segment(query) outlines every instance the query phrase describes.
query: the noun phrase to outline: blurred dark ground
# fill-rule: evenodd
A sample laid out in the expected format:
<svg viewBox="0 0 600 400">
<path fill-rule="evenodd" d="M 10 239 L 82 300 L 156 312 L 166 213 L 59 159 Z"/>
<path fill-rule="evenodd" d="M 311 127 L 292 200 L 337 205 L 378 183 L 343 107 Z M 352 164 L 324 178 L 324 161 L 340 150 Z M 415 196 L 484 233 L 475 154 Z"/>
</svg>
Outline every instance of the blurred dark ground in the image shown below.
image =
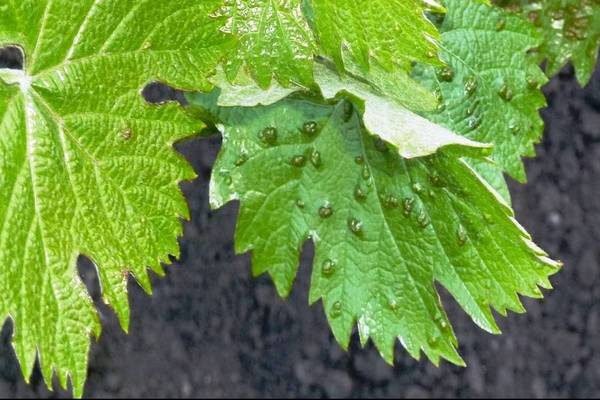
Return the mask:
<svg viewBox="0 0 600 400">
<path fill-rule="evenodd" d="M 99 302 L 99 289 L 93 268 L 83 259 L 79 268 L 99 307 L 104 327 L 103 336 L 91 348 L 87 397 L 496 397 L 600 397 L 600 246 L 600 68 L 587 88 L 580 89 L 569 67 L 544 88 L 550 105 L 543 113 L 547 126 L 543 143 L 538 146 L 538 158 L 527 161 L 529 185 L 510 184 L 518 219 L 549 254 L 566 262 L 564 270 L 553 279 L 556 289 L 543 301 L 524 300 L 529 313 L 499 320 L 505 334 L 496 337 L 479 330 L 447 295 L 445 301 L 459 338 L 461 351 L 469 366 L 465 370 L 445 363 L 438 369 L 426 361 L 415 362 L 398 346 L 396 368 L 387 367 L 372 346 L 361 350 L 355 337 L 350 353 L 343 352 L 332 338 L 320 305 L 307 306 L 311 248 L 306 248 L 297 284 L 289 302 L 280 300 L 267 278 L 251 279 L 249 256 L 234 256 L 233 241 L 237 203 L 215 212 L 208 209 L 208 183 L 211 166 L 221 145 L 219 139 L 192 140 L 180 145 L 179 150 L 191 161 L 200 178 L 183 186 L 192 210 L 192 222 L 187 223 L 180 262 L 169 268 L 166 279 L 154 279 L 155 294 L 150 298 L 134 283 L 130 283 L 132 316 L 130 335 L 122 333 L 113 312 Z M 0 397 L 67 397 L 67 392 L 48 393 L 37 371 L 30 385 L 25 384 L 10 344 L 11 324 L 5 323 L 0 342 Z M 146 91 L 147 98 L 157 99 L 175 95 L 155 85 Z M 0 52 L 0 67 L 20 64 L 13 55 Z"/>
</svg>

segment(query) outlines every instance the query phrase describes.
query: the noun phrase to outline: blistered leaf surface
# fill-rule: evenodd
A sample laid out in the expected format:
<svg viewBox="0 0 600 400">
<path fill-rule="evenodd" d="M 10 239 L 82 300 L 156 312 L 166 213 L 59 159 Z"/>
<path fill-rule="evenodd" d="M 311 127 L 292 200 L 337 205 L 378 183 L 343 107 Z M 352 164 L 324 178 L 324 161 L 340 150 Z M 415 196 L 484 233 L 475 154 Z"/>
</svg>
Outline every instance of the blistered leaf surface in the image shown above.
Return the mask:
<svg viewBox="0 0 600 400">
<path fill-rule="evenodd" d="M 236 251 L 251 251 L 254 274 L 269 273 L 282 296 L 288 295 L 294 283 L 303 242 L 313 240 L 315 249 L 310 298 L 313 302 L 321 299 L 333 332 L 340 343 L 347 348 L 353 327 L 357 323 L 362 342 L 372 339 L 386 360 L 392 362 L 394 345 L 397 337 L 412 356 L 419 357 L 422 351 L 436 364 L 442 358 L 461 365 L 462 360 L 456 350 L 457 342 L 435 287 L 436 282 L 445 287 L 479 326 L 492 332 L 499 332 L 491 310 L 505 314 L 507 310 L 524 311 L 518 296 L 542 297 L 538 286 L 549 288 L 548 276 L 557 271 L 558 264 L 548 259 L 514 220 L 510 209 L 453 150 L 441 151 L 433 156 L 407 160 L 363 129 L 358 112 L 351 102 L 318 103 L 301 97 L 289 98 L 268 106 L 249 108 L 218 108 L 214 94 L 189 97 L 194 107 L 213 114 L 223 129 L 223 147 L 214 168 L 210 191 L 212 207 L 219 207 L 230 201 L 240 200 L 241 206 L 236 233 Z"/>
<path fill-rule="evenodd" d="M 551 76 L 559 72 L 564 65 L 571 61 L 575 67 L 578 79 L 584 86 L 590 79 L 596 64 L 600 42 L 600 0 L 498 0 L 497 3 L 511 11 L 521 15 L 537 27 L 545 39 L 538 52 L 538 61 L 547 61 L 547 72 Z"/>
<path fill-rule="evenodd" d="M 323 97 L 330 100 L 343 97 L 348 98 L 360 106 L 360 111 L 366 128 L 373 134 L 393 145 L 396 152 L 406 158 L 412 158 L 430 155 L 442 148 L 449 147 L 461 148 L 465 154 L 478 155 L 490 153 L 491 149 L 489 145 L 470 140 L 422 117 L 409 109 L 428 110 L 434 108 L 436 104 L 433 95 L 405 74 L 396 75 L 398 80 L 386 84 L 385 78 L 380 75 L 371 82 L 348 75 L 341 76 L 321 63 L 315 63 L 314 68 L 315 81 Z M 243 81 L 232 84 L 218 75 L 211 81 L 221 89 L 217 102 L 221 106 L 241 106 L 270 105 L 284 98 L 290 94 L 298 92 L 307 93 L 304 88 L 297 86 L 284 88 L 276 84 L 264 91 L 251 81 Z M 367 74 L 372 78 L 376 78 L 374 74 Z"/>
<path fill-rule="evenodd" d="M 421 68 L 416 76 L 429 88 L 437 93 L 440 103 L 438 110 L 426 114 L 430 119 L 445 126 L 451 130 L 473 140 L 494 145 L 492 157 L 499 169 L 522 181 L 527 179 L 521 157 L 535 155 L 534 146 L 540 139 L 543 133 L 543 123 L 538 110 L 547 104 L 540 88 L 546 80 L 540 68 L 527 52 L 539 44 L 540 40 L 535 29 L 522 19 L 496 8 L 470 0 L 447 0 L 448 12 L 440 29 L 442 33 L 440 57 L 448 64 L 440 68 Z"/>
<path fill-rule="evenodd" d="M 472 141 L 426 119 L 410 111 L 393 98 L 375 91 L 373 86 L 359 81 L 355 79 L 342 77 L 317 63 L 315 73 L 316 80 L 325 98 L 333 99 L 340 94 L 347 94 L 354 97 L 362 106 L 363 121 L 369 131 L 396 147 L 398 154 L 406 158 L 412 158 L 425 156 L 433 154 L 441 148 L 449 146 L 460 146 L 464 148 L 471 148 L 476 151 L 485 152 L 489 146 Z M 415 93 L 408 83 L 405 87 L 399 88 L 407 93 Z M 418 86 L 414 81 L 411 85 Z"/>
</svg>

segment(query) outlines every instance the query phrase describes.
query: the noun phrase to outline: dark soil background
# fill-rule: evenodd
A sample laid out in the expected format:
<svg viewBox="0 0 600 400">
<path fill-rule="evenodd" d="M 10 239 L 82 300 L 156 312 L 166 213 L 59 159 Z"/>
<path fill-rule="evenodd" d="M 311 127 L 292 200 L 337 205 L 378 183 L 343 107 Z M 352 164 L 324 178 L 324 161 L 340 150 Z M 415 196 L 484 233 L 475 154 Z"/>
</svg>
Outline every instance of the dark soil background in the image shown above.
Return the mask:
<svg viewBox="0 0 600 400">
<path fill-rule="evenodd" d="M 155 294 L 150 298 L 134 283 L 130 283 L 132 316 L 130 335 L 123 334 L 112 311 L 99 303 L 104 330 L 99 342 L 92 345 L 86 396 L 91 397 L 517 397 L 600 397 L 600 168 L 600 68 L 587 88 L 580 89 L 569 67 L 545 88 L 550 106 L 543 113 L 547 126 L 543 143 L 538 146 L 538 158 L 527 161 L 529 185 L 510 184 L 518 219 L 549 254 L 566 262 L 564 270 L 552 280 L 556 286 L 543 302 L 524 300 L 529 313 L 500 320 L 504 334 L 496 337 L 479 330 L 447 295 L 446 303 L 469 368 L 458 368 L 445 363 L 438 369 L 426 361 L 414 361 L 398 346 L 396 368 L 387 367 L 372 346 L 361 350 L 356 337 L 349 353 L 343 352 L 333 339 L 320 306 L 309 307 L 307 298 L 312 250 L 306 247 L 299 278 L 289 302 L 280 300 L 267 278 L 252 279 L 249 256 L 234 256 L 232 240 L 238 207 L 235 203 L 217 212 L 209 211 L 207 194 L 210 169 L 219 149 L 220 139 L 190 141 L 178 147 L 198 171 L 198 180 L 182 185 L 192 208 L 192 222 L 186 224 L 181 259 L 169 268 L 166 279 L 154 279 Z M 0 340 L 0 397 L 67 397 L 68 393 L 47 391 L 37 371 L 28 385 L 24 382 L 10 344 L 11 324 L 5 323 Z M 98 303 L 99 291 L 94 270 L 85 260 L 81 260 L 81 273 Z M 0 51 L 0 66 L 18 66 L 19 60 Z M 151 99 L 166 95 L 156 86 L 146 93 Z"/>
</svg>

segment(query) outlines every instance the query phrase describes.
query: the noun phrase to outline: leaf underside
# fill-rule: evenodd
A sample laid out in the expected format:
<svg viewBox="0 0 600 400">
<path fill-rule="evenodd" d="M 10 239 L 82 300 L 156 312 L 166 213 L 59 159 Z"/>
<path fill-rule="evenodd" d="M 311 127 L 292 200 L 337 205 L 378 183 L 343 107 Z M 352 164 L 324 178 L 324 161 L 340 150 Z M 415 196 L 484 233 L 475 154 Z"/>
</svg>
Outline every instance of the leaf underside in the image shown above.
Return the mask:
<svg viewBox="0 0 600 400">
<path fill-rule="evenodd" d="M 557 271 L 558 265 L 531 243 L 529 237 L 514 220 L 510 209 L 451 149 L 432 156 L 407 160 L 365 131 L 356 108 L 347 100 L 322 104 L 296 95 L 271 105 L 251 108 L 216 108 L 214 94 L 189 96 L 192 106 L 215 115 L 223 131 L 223 147 L 215 165 L 211 186 L 211 206 L 219 207 L 230 201 L 240 200 L 241 206 L 236 233 L 236 251 L 252 251 L 254 274 L 269 273 L 282 297 L 289 294 L 296 276 L 300 252 L 305 241 L 312 240 L 316 246 L 310 297 L 312 303 L 321 299 L 334 334 L 343 347 L 347 347 L 353 327 L 357 322 L 362 343 L 372 339 L 385 359 L 392 363 L 396 338 L 417 359 L 422 350 L 436 365 L 442 357 L 458 365 L 463 363 L 456 349 L 457 342 L 435 287 L 436 282 L 445 287 L 479 326 L 491 332 L 499 332 L 491 309 L 505 315 L 507 310 L 524 312 L 518 294 L 538 298 L 542 296 L 538 287 L 551 288 L 547 277 Z"/>
<path fill-rule="evenodd" d="M 433 154 L 440 149 L 449 147 L 460 148 L 464 155 L 478 156 L 487 155 L 491 152 L 491 145 L 472 141 L 424 118 L 409 110 L 414 109 L 423 111 L 435 108 L 436 102 L 434 97 L 423 87 L 406 75 L 394 75 L 400 79 L 393 84 L 382 85 L 384 78 L 380 75 L 368 74 L 377 84 L 348 75 L 342 77 L 326 64 L 315 62 L 314 67 L 314 77 L 319 90 L 324 98 L 331 100 L 341 97 L 351 97 L 355 103 L 360 105 L 364 124 L 369 131 L 392 145 L 397 153 L 406 158 L 414 158 Z M 292 85 L 288 89 L 274 83 L 268 90 L 263 90 L 249 79 L 238 79 L 237 84 L 232 84 L 220 74 L 210 81 L 220 88 L 217 103 L 222 106 L 239 106 L 250 107 L 258 105 L 270 105 L 294 93 L 308 93 L 304 88 Z M 410 95 L 419 96 L 420 100 L 409 100 Z"/>
<path fill-rule="evenodd" d="M 0 71 L 0 169 L 0 293 L 0 317 L 14 319 L 14 346 L 26 378 L 30 375 L 37 354 L 46 383 L 50 385 L 55 371 L 64 388 L 70 377 L 75 396 L 81 396 L 86 375 L 90 333 L 100 334 L 100 326 L 95 308 L 77 273 L 76 260 L 81 253 L 88 256 L 97 266 L 105 301 L 113 306 L 126 330 L 129 322 L 126 280 L 130 272 L 146 290 L 151 291 L 146 267 L 162 274 L 161 263 L 179 252 L 176 237 L 182 233 L 180 217 L 188 217 L 188 210 L 177 182 L 195 177 L 192 170 L 173 149 L 173 143 L 198 131 L 203 125 L 185 114 L 176 103 L 159 107 L 146 104 L 140 92 L 151 81 L 167 82 L 179 88 L 209 88 L 206 78 L 218 63 L 225 41 L 218 31 L 219 20 L 207 17 L 217 7 L 215 1 L 125 0 L 44 0 L 1 0 L 0 5 L 0 47 L 10 45 L 21 47 L 25 61 L 24 71 Z"/>
<path fill-rule="evenodd" d="M 405 158 L 412 158 L 425 156 L 433 154 L 440 149 L 450 146 L 461 148 L 464 153 L 483 154 L 489 153 L 490 149 L 489 145 L 472 141 L 424 118 L 412 112 L 404 106 L 402 101 L 396 99 L 381 90 L 375 90 L 371 84 L 362 82 L 354 78 L 341 76 L 320 64 L 315 64 L 315 79 L 325 99 L 334 99 L 340 96 L 349 95 L 361 106 L 362 116 L 366 129 L 394 146 L 396 152 Z M 418 84 L 407 77 L 403 86 L 396 89 L 407 94 L 420 95 L 419 90 L 424 91 Z"/>
</svg>

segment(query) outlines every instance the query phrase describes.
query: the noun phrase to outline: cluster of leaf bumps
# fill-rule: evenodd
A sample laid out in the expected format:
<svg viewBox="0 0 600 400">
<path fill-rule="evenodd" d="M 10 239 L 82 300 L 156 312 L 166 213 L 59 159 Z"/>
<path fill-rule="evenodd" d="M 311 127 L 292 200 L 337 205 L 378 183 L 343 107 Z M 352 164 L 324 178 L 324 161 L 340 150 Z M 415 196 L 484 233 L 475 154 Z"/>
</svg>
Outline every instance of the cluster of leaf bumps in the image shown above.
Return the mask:
<svg viewBox="0 0 600 400">
<path fill-rule="evenodd" d="M 303 244 L 311 239 L 315 249 L 310 301 L 321 300 L 336 339 L 346 348 L 356 325 L 362 343 L 372 340 L 387 361 L 392 362 L 397 338 L 414 358 L 424 353 L 436 364 L 443 358 L 460 365 L 457 342 L 436 290 L 436 283 L 447 289 L 481 329 L 499 333 L 492 313 L 524 312 L 519 295 L 539 298 L 560 265 L 547 256 L 514 219 L 504 174 L 525 182 L 522 156 L 533 156 L 544 127 L 537 111 L 546 105 L 540 87 L 548 80 L 539 63 L 545 61 L 550 75 L 572 60 L 583 84 L 590 78 L 600 39 L 600 2 L 596 0 L 505 0 L 493 5 L 484 0 L 377 0 L 361 1 L 297 0 L 0 0 L 0 47 L 17 46 L 24 55 L 24 70 L 0 70 L 0 318 L 14 321 L 14 346 L 26 378 L 30 375 L 37 356 L 48 384 L 55 373 L 64 387 L 70 379 L 76 397 L 82 395 L 86 374 L 90 335 L 101 332 L 97 313 L 75 267 L 78 256 L 86 255 L 96 264 L 104 300 L 113 307 L 126 331 L 129 321 L 127 282 L 130 274 L 150 293 L 149 268 L 159 275 L 169 255 L 179 255 L 177 238 L 182 232 L 180 219 L 190 217 L 178 182 L 194 178 L 192 169 L 173 149 L 173 143 L 196 133 L 220 130 L 224 142 L 211 179 L 211 205 L 215 208 L 235 199 L 241 202 L 235 250 L 252 253 L 254 274 L 269 273 L 282 297 L 290 294 Z M 144 86 L 156 80 L 187 92 L 187 107 L 176 104 L 148 105 L 140 94 Z"/>
</svg>

